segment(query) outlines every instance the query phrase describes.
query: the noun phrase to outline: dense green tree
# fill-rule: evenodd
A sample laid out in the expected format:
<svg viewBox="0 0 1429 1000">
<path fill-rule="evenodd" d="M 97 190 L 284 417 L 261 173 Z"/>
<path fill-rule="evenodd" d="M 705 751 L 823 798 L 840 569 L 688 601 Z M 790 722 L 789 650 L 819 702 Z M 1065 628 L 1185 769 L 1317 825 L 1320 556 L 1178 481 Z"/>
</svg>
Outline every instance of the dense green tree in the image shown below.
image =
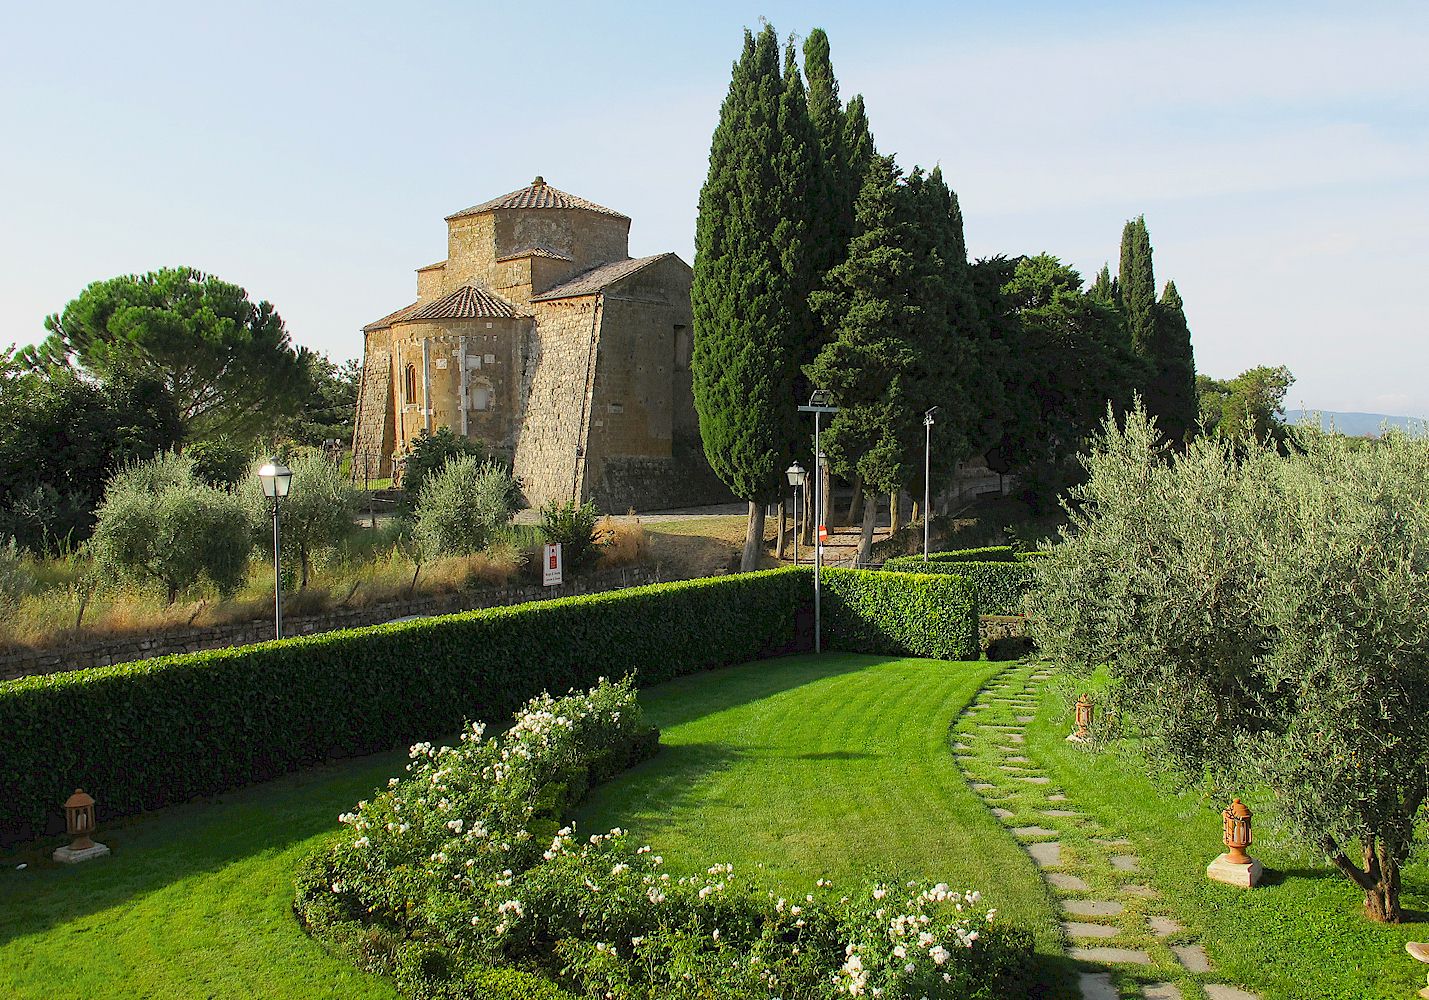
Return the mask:
<svg viewBox="0 0 1429 1000">
<path fill-rule="evenodd" d="M 0 537 L 13 537 L 29 551 L 38 552 L 88 539 L 107 480 L 123 466 L 175 447 L 182 430 L 176 407 L 164 386 L 151 377 L 120 369 L 108 382 L 96 382 L 64 366 L 32 367 L 15 363 L 8 352 L 0 355 Z"/>
<path fill-rule="evenodd" d="M 714 471 L 735 495 L 750 502 L 750 515 L 742 566 L 754 569 L 762 540 L 764 503 L 779 497 L 781 476 L 790 462 L 799 427 L 796 392 L 797 363 L 815 329 L 806 299 L 814 283 L 808 234 L 816 190 L 818 151 L 802 82 L 790 48 L 781 67 L 779 42 L 768 24 L 756 38 L 747 32 L 711 145 L 709 173 L 700 195 L 692 294 L 695 340 L 692 367 L 695 400 L 706 455 Z"/>
<path fill-rule="evenodd" d="M 1289 431 L 1284 422 L 1284 399 L 1295 379 L 1287 367 L 1257 366 L 1229 380 L 1218 380 L 1202 375 L 1196 377 L 1201 422 L 1206 431 L 1225 438 L 1285 441 Z"/>
<path fill-rule="evenodd" d="M 211 486 L 227 489 L 234 489 L 250 474 L 252 464 L 250 451 L 227 440 L 198 441 L 184 448 L 184 455 L 193 462 L 195 476 Z"/>
<path fill-rule="evenodd" d="M 106 382 L 125 372 L 162 383 L 173 399 L 188 439 L 226 436 L 238 439 L 252 438 L 275 418 L 296 413 L 311 390 L 306 350 L 294 347 L 280 317 L 270 302 L 252 303 L 243 288 L 190 268 L 182 267 L 94 282 L 60 312 L 44 320 L 51 337 L 26 354 L 31 363 L 70 362 Z"/>
<path fill-rule="evenodd" d="M 106 577 L 159 586 L 171 605 L 181 594 L 205 582 L 215 587 L 221 596 L 231 595 L 242 585 L 253 540 L 251 524 L 240 498 L 229 491 L 212 488 L 197 478 L 190 460 L 172 454 L 127 467 L 114 475 L 106 489 L 90 544 L 99 572 Z"/>
<path fill-rule="evenodd" d="M 1122 720 L 1154 762 L 1196 785 L 1207 779 L 1266 797 L 1257 819 L 1276 825 L 1323 854 L 1364 892 L 1366 914 L 1377 921 L 1401 919 L 1399 870 L 1424 834 L 1423 809 L 1429 787 L 1429 622 L 1421 610 L 1429 560 L 1429 441 L 1393 434 L 1376 448 L 1354 449 L 1341 437 L 1306 432 L 1287 456 L 1255 437 L 1236 442 L 1206 434 L 1172 450 L 1141 411 L 1107 424 L 1086 460 L 1091 479 L 1072 493 L 1067 507 L 1071 522 L 1049 559 L 1038 563 L 1039 591 L 1028 604 L 1031 628 L 1042 650 L 1078 677 L 1107 666 L 1112 679 L 1102 717 Z M 1348 857 L 1355 844 L 1363 861 Z"/>
<path fill-rule="evenodd" d="M 1156 300 L 1153 252 L 1144 216 L 1126 222 L 1122 236 L 1120 270 L 1116 284 L 1122 316 L 1134 350 L 1141 357 L 1145 371 L 1142 392 L 1147 411 L 1154 416 L 1169 441 L 1182 442 L 1194 431 L 1198 415 L 1195 388 L 1194 359 L 1182 301 L 1173 283 L 1168 283 L 1161 301 Z M 1098 281 L 1098 296 L 1104 294 L 1105 285 Z"/>
<path fill-rule="evenodd" d="M 305 358 L 308 371 L 309 391 L 301 398 L 296 413 L 276 421 L 272 435 L 274 445 L 286 440 L 301 445 L 321 446 L 327 441 L 336 440 L 345 448 L 352 442 L 361 369 L 359 360 L 350 359 L 340 364 L 334 362 L 324 354 L 310 353 Z"/>
<path fill-rule="evenodd" d="M 1116 279 L 1112 277 L 1108 265 L 1104 264 L 1098 273 L 1092 285 L 1088 290 L 1089 294 L 1106 305 L 1115 306 L 1119 305 L 1120 292 L 1119 285 Z"/>
<path fill-rule="evenodd" d="M 1002 340 L 1015 342 L 1005 367 L 1007 399 L 1003 433 L 991 456 L 995 470 L 1021 472 L 1027 499 L 1038 509 L 1054 504 L 1060 491 L 1080 476 L 1076 456 L 1088 437 L 1095 432 L 1109 404 L 1119 413 L 1129 406 L 1142 370 L 1114 307 L 1092 293 L 1083 291 L 1080 273 L 1048 254 L 1008 261 L 1002 258 L 979 262 L 979 286 L 987 318 Z"/>
</svg>

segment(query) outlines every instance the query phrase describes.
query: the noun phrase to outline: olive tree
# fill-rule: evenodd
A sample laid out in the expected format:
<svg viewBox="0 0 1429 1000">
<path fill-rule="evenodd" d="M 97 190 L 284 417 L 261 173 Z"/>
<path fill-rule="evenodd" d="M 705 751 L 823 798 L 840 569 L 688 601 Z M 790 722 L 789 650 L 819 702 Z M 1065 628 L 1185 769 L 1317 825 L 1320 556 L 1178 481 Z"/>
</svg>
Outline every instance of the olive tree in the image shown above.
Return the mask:
<svg viewBox="0 0 1429 1000">
<path fill-rule="evenodd" d="M 1399 868 L 1409 855 L 1429 776 L 1429 627 L 1414 596 L 1429 585 L 1429 515 L 1418 500 L 1429 488 L 1429 442 L 1400 437 L 1358 451 L 1327 435 L 1303 435 L 1287 457 L 1265 442 L 1238 445 L 1207 436 L 1174 453 L 1139 409 L 1120 428 L 1109 418 L 1085 462 L 1090 479 L 1068 496 L 1069 523 L 1051 557 L 1038 564 L 1039 588 L 1029 604 L 1031 627 L 1042 648 L 1076 674 L 1108 665 L 1113 679 L 1109 707 L 1141 735 L 1147 754 L 1192 781 L 1207 777 L 1264 791 L 1272 804 L 1265 814 L 1296 838 L 1322 851 L 1366 893 L 1366 914 L 1375 920 L 1399 920 Z M 1363 864 L 1350 860 L 1351 843 L 1358 845 Z"/>
<path fill-rule="evenodd" d="M 425 553 L 433 556 L 473 554 L 482 550 L 497 530 L 507 525 L 519 507 L 520 490 L 509 469 L 496 461 L 479 462 L 476 457 L 468 455 L 451 459 L 437 471 L 428 473 L 414 510 L 415 535 Z"/>
<path fill-rule="evenodd" d="M 211 487 L 195 476 L 191 460 L 167 455 L 126 468 L 111 479 L 97 513 L 96 529 L 90 543 L 99 571 L 114 578 L 161 587 L 171 605 L 181 593 L 207 581 L 225 596 L 234 593 L 243 583 L 252 542 L 250 522 L 242 502 L 232 493 Z"/>
<path fill-rule="evenodd" d="M 288 495 L 281 502 L 279 526 L 282 550 L 296 558 L 300 588 L 305 588 L 309 580 L 315 555 L 340 543 L 354 530 L 353 514 L 357 506 L 356 492 L 336 462 L 314 449 L 306 449 L 289 459 L 293 474 Z M 241 491 L 253 521 L 259 526 L 259 535 L 266 539 L 271 532 L 271 506 L 263 494 L 255 472 L 243 481 Z"/>
</svg>

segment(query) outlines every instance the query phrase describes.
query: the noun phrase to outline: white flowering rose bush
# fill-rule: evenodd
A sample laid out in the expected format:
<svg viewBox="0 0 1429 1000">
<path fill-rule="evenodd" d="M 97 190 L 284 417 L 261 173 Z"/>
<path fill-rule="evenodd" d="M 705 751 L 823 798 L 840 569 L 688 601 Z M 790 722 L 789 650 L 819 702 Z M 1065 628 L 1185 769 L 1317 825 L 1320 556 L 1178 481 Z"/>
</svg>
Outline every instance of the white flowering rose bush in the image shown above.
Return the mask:
<svg viewBox="0 0 1429 1000">
<path fill-rule="evenodd" d="M 456 747 L 413 746 L 406 776 L 339 819 L 347 828 L 334 846 L 310 859 L 298 878 L 296 912 L 311 931 L 373 971 L 395 975 L 401 991 L 418 998 L 555 998 L 575 995 L 620 1000 L 678 998 L 1017 997 L 1030 952 L 1030 934 L 998 925 L 976 892 L 891 880 L 844 892 L 822 878 L 801 898 L 781 898 L 720 864 L 697 876 L 670 874 L 660 856 L 618 830 L 583 837 L 564 821 L 587 788 L 653 752 L 659 737 L 644 722 L 629 679 L 556 699 L 544 695 L 531 701 L 508 730 L 489 739 L 480 725 L 470 725 Z"/>
</svg>

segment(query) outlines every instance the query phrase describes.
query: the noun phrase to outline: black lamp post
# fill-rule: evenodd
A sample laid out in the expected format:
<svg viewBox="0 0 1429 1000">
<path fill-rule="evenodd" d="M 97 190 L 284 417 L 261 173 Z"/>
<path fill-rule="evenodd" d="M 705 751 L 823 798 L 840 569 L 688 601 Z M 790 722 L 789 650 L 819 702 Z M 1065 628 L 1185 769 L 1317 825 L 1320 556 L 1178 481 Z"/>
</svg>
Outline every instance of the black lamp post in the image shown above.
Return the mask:
<svg viewBox="0 0 1429 1000">
<path fill-rule="evenodd" d="M 277 458 L 273 457 L 259 469 L 258 474 L 264 495 L 270 502 L 273 520 L 274 570 L 275 578 L 275 639 L 282 639 L 281 569 L 280 562 L 280 505 L 282 500 L 288 496 L 293 472 Z"/>
</svg>

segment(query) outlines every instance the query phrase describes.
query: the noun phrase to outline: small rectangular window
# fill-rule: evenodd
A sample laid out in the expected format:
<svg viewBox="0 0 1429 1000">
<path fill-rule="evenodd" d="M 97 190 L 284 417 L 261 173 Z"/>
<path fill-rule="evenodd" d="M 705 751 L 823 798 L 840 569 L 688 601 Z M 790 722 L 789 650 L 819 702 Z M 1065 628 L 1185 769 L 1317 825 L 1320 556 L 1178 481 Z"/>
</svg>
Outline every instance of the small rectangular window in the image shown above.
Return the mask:
<svg viewBox="0 0 1429 1000">
<path fill-rule="evenodd" d="M 491 393 L 490 390 L 484 387 L 479 387 L 474 389 L 472 393 L 473 409 L 481 411 L 489 410 Z"/>
<path fill-rule="evenodd" d="M 483 362 L 487 365 L 491 365 L 496 362 L 496 358 L 494 354 L 486 354 Z"/>
</svg>

